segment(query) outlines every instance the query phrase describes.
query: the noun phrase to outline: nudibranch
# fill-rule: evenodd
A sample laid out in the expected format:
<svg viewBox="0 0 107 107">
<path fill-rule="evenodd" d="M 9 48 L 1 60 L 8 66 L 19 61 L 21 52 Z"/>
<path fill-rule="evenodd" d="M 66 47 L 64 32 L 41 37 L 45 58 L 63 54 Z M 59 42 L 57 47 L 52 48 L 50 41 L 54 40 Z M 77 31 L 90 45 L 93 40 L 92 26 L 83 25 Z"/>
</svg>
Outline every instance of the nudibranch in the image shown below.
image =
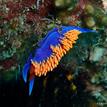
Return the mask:
<svg viewBox="0 0 107 107">
<path fill-rule="evenodd" d="M 55 67 L 57 67 L 58 64 L 61 59 L 67 52 L 68 51 L 72 48 L 74 43 L 76 43 L 77 38 L 78 40 L 78 35 L 81 33 L 91 32 L 95 32 L 95 31 L 84 28 L 82 28 L 74 26 L 62 26 L 59 28 L 54 28 L 50 31 L 48 33 L 45 37 L 45 38 L 40 41 L 39 44 L 39 48 L 35 50 L 34 57 L 31 53 L 26 63 L 23 68 L 22 75 L 25 82 L 27 82 L 28 72 L 29 74 L 29 95 L 31 94 L 34 82 L 34 77 L 37 76 L 39 77 L 43 75 L 45 76 L 48 72 L 52 71 Z"/>
</svg>

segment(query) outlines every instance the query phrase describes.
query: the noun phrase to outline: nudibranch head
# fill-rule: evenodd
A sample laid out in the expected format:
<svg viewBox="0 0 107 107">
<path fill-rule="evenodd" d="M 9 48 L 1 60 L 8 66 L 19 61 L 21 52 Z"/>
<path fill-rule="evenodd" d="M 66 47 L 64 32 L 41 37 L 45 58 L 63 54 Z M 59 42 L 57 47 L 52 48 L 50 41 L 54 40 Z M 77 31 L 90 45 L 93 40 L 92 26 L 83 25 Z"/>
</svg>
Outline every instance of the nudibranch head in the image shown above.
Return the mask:
<svg viewBox="0 0 107 107">
<path fill-rule="evenodd" d="M 29 89 L 29 94 L 31 94 L 32 89 L 34 82 L 34 78 L 35 76 L 39 76 L 39 77 L 43 75 L 45 76 L 48 72 L 53 70 L 58 64 L 61 59 L 67 52 L 68 51 L 72 48 L 74 43 L 76 43 L 77 38 L 78 40 L 78 35 L 81 33 L 91 32 L 95 32 L 95 31 L 87 29 L 74 26 L 62 26 L 60 30 L 57 28 L 52 29 L 39 44 L 39 48 L 35 50 L 35 55 L 33 56 L 31 55 L 28 59 L 28 60 L 23 69 L 23 76 L 25 83 L 27 80 L 27 75 L 29 70 L 30 77 L 29 78 L 30 82 Z"/>
</svg>

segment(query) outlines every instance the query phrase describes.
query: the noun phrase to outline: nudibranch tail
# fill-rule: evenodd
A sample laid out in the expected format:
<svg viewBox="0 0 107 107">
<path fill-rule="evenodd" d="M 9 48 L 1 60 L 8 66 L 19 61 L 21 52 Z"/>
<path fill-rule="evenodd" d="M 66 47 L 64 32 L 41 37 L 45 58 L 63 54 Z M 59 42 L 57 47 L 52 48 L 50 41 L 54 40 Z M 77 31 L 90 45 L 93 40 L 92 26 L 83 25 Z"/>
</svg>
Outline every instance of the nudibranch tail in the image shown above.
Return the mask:
<svg viewBox="0 0 107 107">
<path fill-rule="evenodd" d="M 48 33 L 44 39 L 40 42 L 39 46 L 40 46 L 35 52 L 35 53 L 34 57 L 30 57 L 26 64 L 25 65 L 23 69 L 23 78 L 26 83 L 27 79 L 27 75 L 29 70 L 29 95 L 31 94 L 33 87 L 34 81 L 34 77 L 37 76 L 39 77 L 44 75 L 44 76 L 49 72 L 53 70 L 53 69 L 57 67 L 58 64 L 61 59 L 67 52 L 68 51 L 72 48 L 73 48 L 74 43 L 76 43 L 77 38 L 78 40 L 78 35 L 81 33 L 92 32 L 96 32 L 92 30 L 91 30 L 78 27 L 72 26 L 67 26 L 69 27 L 63 26 L 61 27 L 61 31 L 58 30 L 58 28 L 55 28 Z"/>
<path fill-rule="evenodd" d="M 25 82 L 27 82 L 27 75 L 30 68 L 30 63 L 28 63 L 24 65 L 22 73 L 22 76 Z"/>
<path fill-rule="evenodd" d="M 30 96 L 33 88 L 34 82 L 34 78 L 30 80 L 29 85 L 29 94 Z"/>
</svg>

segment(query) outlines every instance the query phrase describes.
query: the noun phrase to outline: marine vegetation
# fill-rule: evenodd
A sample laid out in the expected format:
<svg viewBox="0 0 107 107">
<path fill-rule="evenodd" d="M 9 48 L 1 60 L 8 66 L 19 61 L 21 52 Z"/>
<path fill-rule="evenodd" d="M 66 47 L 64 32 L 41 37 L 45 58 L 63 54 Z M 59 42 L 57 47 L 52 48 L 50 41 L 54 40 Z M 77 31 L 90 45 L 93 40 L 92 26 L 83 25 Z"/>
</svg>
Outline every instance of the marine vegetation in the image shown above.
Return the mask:
<svg viewBox="0 0 107 107">
<path fill-rule="evenodd" d="M 9 106 L 17 107 L 21 106 L 26 107 L 107 107 L 107 0 L 0 0 L 0 97 L 7 97 L 9 96 L 8 100 L 12 95 L 14 99 L 17 95 L 17 99 L 14 101 L 10 98 Z M 4 106 L 8 103 L 3 103 Z"/>
</svg>

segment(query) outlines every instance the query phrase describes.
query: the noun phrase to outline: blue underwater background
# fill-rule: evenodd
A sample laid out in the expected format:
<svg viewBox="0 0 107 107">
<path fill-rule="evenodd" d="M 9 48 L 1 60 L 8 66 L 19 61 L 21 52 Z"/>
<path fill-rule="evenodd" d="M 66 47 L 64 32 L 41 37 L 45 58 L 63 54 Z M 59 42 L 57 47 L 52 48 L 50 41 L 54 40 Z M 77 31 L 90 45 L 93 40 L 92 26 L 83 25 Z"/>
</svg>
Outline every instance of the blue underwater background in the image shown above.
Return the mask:
<svg viewBox="0 0 107 107">
<path fill-rule="evenodd" d="M 107 107 L 107 1 L 105 0 L 0 0 L 0 106 L 5 106 L 7 105 L 13 107 L 22 107 L 20 106 L 29 107 Z M 47 76 L 35 77 L 33 89 L 31 94 L 29 97 L 29 82 L 25 83 L 22 76 L 22 69 L 28 58 L 31 53 L 34 57 L 36 51 L 44 42 L 43 38 L 49 33 L 52 29 L 57 28 L 59 33 L 61 32 L 64 33 L 69 30 L 70 26 L 79 30 L 80 28 L 84 29 L 78 38 L 72 49 L 64 55 L 56 68 L 51 72 L 47 73 Z M 66 30 L 61 31 L 62 26 L 64 29 L 64 26 L 67 26 Z M 87 29 L 93 30 L 93 32 L 87 32 L 86 34 Z M 54 44 L 55 39 L 50 41 Z M 40 60 L 38 57 L 38 61 Z"/>
</svg>

